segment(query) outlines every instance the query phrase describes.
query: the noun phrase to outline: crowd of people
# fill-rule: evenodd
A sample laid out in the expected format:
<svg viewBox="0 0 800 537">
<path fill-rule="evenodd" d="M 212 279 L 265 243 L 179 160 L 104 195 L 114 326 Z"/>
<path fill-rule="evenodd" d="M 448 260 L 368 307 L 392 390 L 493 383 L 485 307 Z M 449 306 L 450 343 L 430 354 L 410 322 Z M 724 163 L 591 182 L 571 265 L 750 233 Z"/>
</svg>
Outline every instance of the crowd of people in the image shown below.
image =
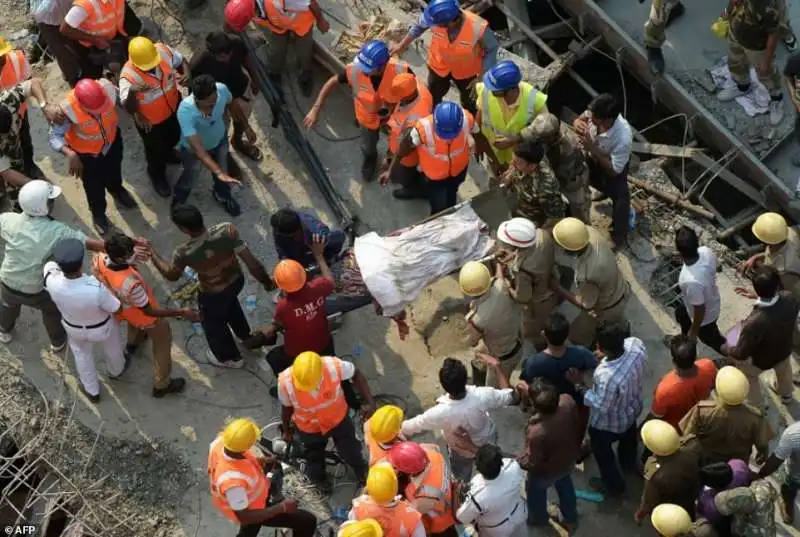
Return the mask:
<svg viewBox="0 0 800 537">
<path fill-rule="evenodd" d="M 649 412 L 643 417 L 648 349 L 631 331 L 626 309 L 632 292 L 618 265 L 614 250 L 626 247 L 631 207 L 627 182 L 633 133 L 613 95 L 600 94 L 570 126 L 547 110 L 547 95 L 527 83 L 515 62 L 495 59 L 499 43 L 485 20 L 451 0 L 432 0 L 400 43 L 366 42 L 344 72 L 326 81 L 304 121 L 313 127 L 327 98 L 337 85 L 349 85 L 361 134 L 363 181 L 398 182 L 395 199 L 427 198 L 433 216 L 455 206 L 472 156 L 484 160 L 496 185 L 505 192 L 512 217 L 498 226 L 493 261 L 466 263 L 459 272 L 459 286 L 469 301 L 465 338 L 477 349 L 470 365 L 448 357 L 440 366 L 441 398 L 413 418 L 392 404 L 377 408 L 367 380 L 354 363 L 337 357 L 325 301 L 335 293 L 364 285 L 343 230 L 331 229 L 309 213 L 282 208 L 269 219 L 279 262 L 270 272 L 252 253 L 232 222 L 209 224 L 189 199 L 202 167 L 211 172 L 214 198 L 231 217 L 241 212 L 231 188 L 242 176 L 230 151 L 257 162 L 263 159 L 249 118 L 257 86 L 255 59 L 234 32 L 212 32 L 194 58 L 142 35 L 138 17 L 123 0 L 74 0 L 44 3 L 31 11 L 71 90 L 60 103 L 51 102 L 24 53 L 0 38 L 0 179 L 15 195 L 18 210 L 0 213 L 4 257 L 0 269 L 0 342 L 9 345 L 22 305 L 40 310 L 53 353 L 70 346 L 83 394 L 95 404 L 103 399 L 92 347 L 103 346 L 109 380 L 122 378 L 144 341 L 151 339 L 154 398 L 184 391 L 187 381 L 172 375 L 172 317 L 200 323 L 208 345 L 207 361 L 217 367 L 242 368 L 241 348 L 271 347 L 265 357 L 276 378 L 270 393 L 280 403 L 283 440 L 303 446 L 307 477 L 323 491 L 331 490 L 324 453 L 329 440 L 358 479 L 359 490 L 339 537 L 456 537 L 458 524 L 472 525 L 481 537 L 517 537 L 554 521 L 571 534 L 580 521 L 572 475 L 575 465 L 593 456 L 598 472 L 588 486 L 609 500 L 625 496 L 631 478 L 645 481 L 635 521 L 648 517 L 661 537 L 770 537 L 776 535 L 775 502 L 789 524 L 800 479 L 800 424 L 786 427 L 773 451 L 759 375 L 774 369 L 775 391 L 784 405 L 793 404 L 792 354 L 798 346 L 797 316 L 800 309 L 800 237 L 778 213 L 762 213 L 751 230 L 766 249 L 741 267 L 753 284 L 736 292 L 754 300 L 752 312 L 727 336 L 717 324 L 723 304 L 717 284 L 718 259 L 688 226 L 675 231 L 675 248 L 682 262 L 675 318 L 682 332 L 667 341 L 675 367 L 658 382 Z M 255 537 L 262 526 L 291 528 L 297 537 L 312 537 L 318 521 L 270 482 L 277 458 L 257 448 L 260 428 L 246 417 L 229 422 L 210 446 L 208 469 L 213 504 L 239 528 L 239 537 Z M 225 8 L 227 28 L 240 31 L 252 22 L 264 31 L 268 52 L 265 65 L 271 83 L 280 87 L 291 49 L 300 63 L 298 89 L 310 97 L 312 33 L 330 28 L 317 2 L 230 1 Z M 187 239 L 167 257 L 148 240 L 117 233 L 106 215 L 106 190 L 122 209 L 137 208 L 123 181 L 120 109 L 132 117 L 145 149 L 147 171 L 156 193 L 171 200 L 171 221 Z M 51 217 L 62 188 L 46 181 L 34 163 L 27 100 L 36 99 L 50 125 L 49 145 L 67 158 L 70 173 L 81 180 L 99 241 Z M 163 307 L 138 267 L 148 262 L 169 282 L 188 274 L 197 278 L 199 311 Z M 238 299 L 246 281 L 242 265 L 277 301 L 272 323 L 252 329 Z M 528 414 L 523 451 L 511 455 L 500 448 L 491 410 L 517 405 Z M 426 30 L 431 32 L 426 83 L 400 57 Z M 590 224 L 591 203 L 612 200 L 611 241 Z M 560 279 L 558 259 L 571 258 L 575 286 Z M 364 446 L 358 441 L 350 409 L 364 413 Z M 442 433 L 446 447 L 412 440 L 424 432 Z M 389 153 L 383 159 L 376 148 L 382 133 L 388 134 Z M 168 165 L 183 165 L 179 180 L 170 186 Z M 565 301 L 579 312 L 570 322 L 558 308 Z M 453 84 L 459 91 L 461 104 L 443 99 Z M 698 356 L 698 340 L 710 346 L 716 357 Z M 547 507 L 550 487 L 559 495 L 557 510 Z M 342 262 L 349 268 L 344 281 L 331 270 Z M 91 273 L 84 272 L 86 250 L 92 251 Z M 408 333 L 402 314 L 397 316 L 402 338 Z M 658 63 L 657 47 L 650 45 L 651 61 Z M 515 385 L 509 379 L 518 367 L 522 371 Z"/>
</svg>

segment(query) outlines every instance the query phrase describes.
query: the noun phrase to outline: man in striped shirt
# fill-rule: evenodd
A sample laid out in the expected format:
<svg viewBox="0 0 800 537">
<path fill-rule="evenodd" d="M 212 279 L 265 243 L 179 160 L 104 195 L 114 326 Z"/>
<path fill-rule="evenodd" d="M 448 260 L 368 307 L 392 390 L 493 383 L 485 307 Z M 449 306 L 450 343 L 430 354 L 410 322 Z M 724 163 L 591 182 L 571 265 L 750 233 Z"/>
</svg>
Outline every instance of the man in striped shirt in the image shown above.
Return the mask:
<svg viewBox="0 0 800 537">
<path fill-rule="evenodd" d="M 583 384 L 581 371 L 571 370 L 567 373 L 567 378 L 574 383 L 577 391 L 584 394 L 584 404 L 590 407 L 589 436 L 592 449 L 600 471 L 600 478 L 594 477 L 589 480 L 590 487 L 605 494 L 619 496 L 625 491 L 625 482 L 619 469 L 638 473 L 637 462 L 637 419 L 643 408 L 643 374 L 648 352 L 640 338 L 630 337 L 630 330 L 627 322 L 600 325 L 597 336 L 598 351 L 604 355 L 593 376 L 593 385 L 590 390 Z M 614 443 L 619 443 L 616 456 L 613 449 Z"/>
</svg>

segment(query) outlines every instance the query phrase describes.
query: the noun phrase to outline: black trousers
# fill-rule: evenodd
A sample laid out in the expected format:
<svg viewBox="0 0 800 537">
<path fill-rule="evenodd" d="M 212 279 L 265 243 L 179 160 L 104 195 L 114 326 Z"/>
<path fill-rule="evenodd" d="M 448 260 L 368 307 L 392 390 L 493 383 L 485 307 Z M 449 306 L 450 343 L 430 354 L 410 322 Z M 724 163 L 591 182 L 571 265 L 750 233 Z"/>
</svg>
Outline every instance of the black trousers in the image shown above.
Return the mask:
<svg viewBox="0 0 800 537">
<path fill-rule="evenodd" d="M 713 323 L 709 323 L 701 327 L 698 333 L 698 339 L 722 355 L 721 346 L 727 341 L 721 333 L 717 325 L 717 319 Z M 680 325 L 682 334 L 687 335 L 691 327 L 692 321 L 684 304 L 681 302 L 676 305 L 675 310 L 675 316 L 676 320 Z"/>
<path fill-rule="evenodd" d="M 296 437 L 303 445 L 306 451 L 306 470 L 308 478 L 315 483 L 324 483 L 326 475 L 325 470 L 326 465 L 325 456 L 325 450 L 329 439 L 333 440 L 337 452 L 343 461 L 353 469 L 359 483 L 365 482 L 368 468 L 362 452 L 362 446 L 356 438 L 354 425 L 348 414 L 334 429 L 325 434 L 311 434 L 297 431 Z"/>
<path fill-rule="evenodd" d="M 472 90 L 472 83 L 476 80 L 476 76 L 461 80 L 455 79 L 450 76 L 442 77 L 429 68 L 428 86 L 432 96 L 434 107 L 439 104 L 450 89 L 451 82 L 455 84 L 460 94 L 460 101 L 463 107 L 474 115 L 477 110 L 476 104 Z"/>
<path fill-rule="evenodd" d="M 26 113 L 23 118 L 19 135 L 22 153 L 24 172 L 30 177 L 33 171 L 35 164 L 33 158 L 34 153 L 30 131 L 29 115 Z"/>
<path fill-rule="evenodd" d="M 244 285 L 243 276 L 221 291 L 215 293 L 199 292 L 198 297 L 199 308 L 203 317 L 202 326 L 209 348 L 220 363 L 240 359 L 240 353 L 231 333 L 231 329 L 240 340 L 248 339 L 251 335 L 249 323 L 241 307 L 238 296 Z"/>
<path fill-rule="evenodd" d="M 611 234 L 614 241 L 617 245 L 622 246 L 626 244 L 629 227 L 630 205 L 630 194 L 627 180 L 628 170 L 628 165 L 619 174 L 611 176 L 593 160 L 589 162 L 590 177 L 590 185 L 612 199 L 612 225 Z"/>
<path fill-rule="evenodd" d="M 431 215 L 437 214 L 458 204 L 458 190 L 466 178 L 467 168 L 455 176 L 440 180 L 428 180 L 428 193 Z"/>
<path fill-rule="evenodd" d="M 149 133 L 144 132 L 136 125 L 142 140 L 147 162 L 147 172 L 152 180 L 166 180 L 166 170 L 168 161 L 172 155 L 174 149 L 180 140 L 181 136 L 180 126 L 177 117 L 177 109 L 171 116 L 161 123 L 153 125 Z"/>
<path fill-rule="evenodd" d="M 272 370 L 276 378 L 282 372 L 292 365 L 295 357 L 287 355 L 282 345 L 271 348 L 267 353 L 266 359 Z M 317 352 L 323 356 L 335 356 L 335 351 L 333 339 L 330 342 L 325 348 Z"/>
<path fill-rule="evenodd" d="M 317 525 L 317 520 L 315 516 L 306 510 L 299 509 L 295 512 L 290 514 L 287 513 L 281 514 L 259 524 L 242 525 L 239 530 L 236 537 L 256 537 L 262 527 L 279 528 L 285 528 L 293 530 L 293 537 L 314 537 Z"/>
<path fill-rule="evenodd" d="M 106 154 L 93 155 L 79 154 L 80 159 L 83 165 L 82 183 L 85 191 L 90 211 L 94 219 L 105 219 L 107 204 L 105 195 L 106 189 L 113 197 L 123 188 L 123 183 L 121 167 L 124 149 L 121 131 L 117 129 L 116 138 Z"/>
</svg>

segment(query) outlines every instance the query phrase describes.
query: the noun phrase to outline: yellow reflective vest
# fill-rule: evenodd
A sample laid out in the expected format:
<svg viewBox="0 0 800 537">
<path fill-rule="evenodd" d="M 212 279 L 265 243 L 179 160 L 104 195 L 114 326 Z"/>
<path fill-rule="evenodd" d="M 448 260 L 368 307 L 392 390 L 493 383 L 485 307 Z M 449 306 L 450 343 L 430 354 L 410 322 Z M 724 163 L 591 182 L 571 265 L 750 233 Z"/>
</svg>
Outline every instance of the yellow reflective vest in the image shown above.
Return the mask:
<svg viewBox="0 0 800 537">
<path fill-rule="evenodd" d="M 507 119 L 504 114 L 504 108 L 499 99 L 486 90 L 483 83 L 476 84 L 477 106 L 481 113 L 481 131 L 492 146 L 493 151 L 501 164 L 507 164 L 511 162 L 514 152 L 513 148 L 501 149 L 494 148 L 494 142 L 497 138 L 518 135 L 546 105 L 547 95 L 535 89 L 532 85 L 523 81 L 520 85 L 520 95 L 517 109 L 511 117 Z"/>
</svg>

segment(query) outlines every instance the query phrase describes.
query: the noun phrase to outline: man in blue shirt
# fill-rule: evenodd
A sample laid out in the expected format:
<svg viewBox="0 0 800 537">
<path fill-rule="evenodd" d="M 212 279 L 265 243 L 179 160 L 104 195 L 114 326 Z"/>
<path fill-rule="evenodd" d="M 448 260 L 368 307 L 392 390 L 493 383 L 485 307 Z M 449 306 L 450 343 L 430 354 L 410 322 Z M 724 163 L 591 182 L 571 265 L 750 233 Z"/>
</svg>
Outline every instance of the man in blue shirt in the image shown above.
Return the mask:
<svg viewBox="0 0 800 537">
<path fill-rule="evenodd" d="M 324 239 L 325 246 L 323 254 L 327 263 L 331 264 L 335 262 L 343 248 L 346 238 L 344 231 L 340 229 L 332 230 L 311 214 L 297 211 L 287 208 L 282 208 L 273 214 L 270 221 L 273 231 L 273 237 L 279 259 L 292 259 L 307 267 L 315 264 L 314 257 L 311 251 L 311 245 L 316 234 Z"/>
<path fill-rule="evenodd" d="M 200 75 L 191 82 L 192 94 L 181 102 L 178 109 L 178 119 L 181 129 L 180 151 L 184 169 L 174 188 L 173 205 L 185 203 L 190 193 L 198 172 L 199 163 L 203 164 L 212 174 L 214 185 L 212 192 L 215 200 L 220 203 L 231 216 L 240 215 L 240 207 L 231 195 L 231 185 L 240 183 L 228 174 L 227 158 L 229 151 L 227 129 L 231 115 L 238 119 L 245 117 L 243 113 L 224 84 L 218 83 L 209 75 Z M 250 126 L 244 134 L 251 143 L 255 141 L 255 134 Z"/>
</svg>

